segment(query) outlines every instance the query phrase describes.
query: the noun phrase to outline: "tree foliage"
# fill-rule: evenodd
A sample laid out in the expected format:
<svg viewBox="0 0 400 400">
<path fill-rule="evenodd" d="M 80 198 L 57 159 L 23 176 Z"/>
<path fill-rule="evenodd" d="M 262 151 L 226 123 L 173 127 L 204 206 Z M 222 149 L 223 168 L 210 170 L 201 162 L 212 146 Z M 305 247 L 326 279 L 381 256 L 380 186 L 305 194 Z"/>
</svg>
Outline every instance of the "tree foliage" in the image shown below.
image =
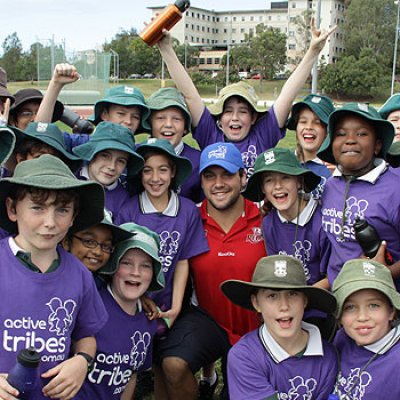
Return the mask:
<svg viewBox="0 0 400 400">
<path fill-rule="evenodd" d="M 1 60 L 1 65 L 7 72 L 9 80 L 16 80 L 18 79 L 23 60 L 22 55 L 23 52 L 22 45 L 18 37 L 16 31 L 6 37 L 2 44 L 3 52 L 3 56 Z"/>
<path fill-rule="evenodd" d="M 291 59 L 291 64 L 298 65 L 301 60 L 309 47 L 311 40 L 311 32 L 310 27 L 311 23 L 311 19 L 313 15 L 313 11 L 308 9 L 293 18 L 293 25 L 295 28 L 295 35 L 297 55 L 294 59 Z"/>
</svg>

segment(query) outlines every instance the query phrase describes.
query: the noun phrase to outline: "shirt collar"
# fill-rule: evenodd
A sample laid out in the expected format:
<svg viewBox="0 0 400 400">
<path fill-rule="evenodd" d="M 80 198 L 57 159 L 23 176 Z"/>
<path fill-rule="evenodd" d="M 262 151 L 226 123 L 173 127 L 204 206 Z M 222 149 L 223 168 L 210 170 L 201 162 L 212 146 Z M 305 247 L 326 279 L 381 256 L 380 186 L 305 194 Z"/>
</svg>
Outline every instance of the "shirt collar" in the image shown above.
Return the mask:
<svg viewBox="0 0 400 400">
<path fill-rule="evenodd" d="M 364 175 L 356 178 L 358 180 L 365 181 L 374 184 L 380 176 L 381 175 L 385 172 L 387 168 L 387 164 L 383 159 L 377 158 L 374 161 L 374 165 L 375 167 L 370 171 Z M 335 177 L 339 177 L 344 176 L 338 167 L 336 167 L 333 173 L 334 178 Z"/>
<path fill-rule="evenodd" d="M 184 148 L 184 142 L 181 140 L 175 147 L 174 149 L 176 154 L 178 155 L 182 155 L 181 154 Z"/>
<path fill-rule="evenodd" d="M 88 166 L 86 165 L 81 168 L 80 175 L 86 179 L 89 180 L 91 180 L 89 176 L 88 170 Z M 117 187 L 118 183 L 118 178 L 115 182 L 108 186 L 102 185 L 107 191 L 113 190 Z"/>
<path fill-rule="evenodd" d="M 16 256 L 18 252 L 21 252 L 26 253 L 26 250 L 25 250 L 20 247 L 19 247 L 14 238 L 10 236 L 9 239 L 9 245 L 14 256 Z"/>
<path fill-rule="evenodd" d="M 385 336 L 376 342 L 373 343 L 369 345 L 364 346 L 366 349 L 376 354 L 384 354 L 388 351 L 399 341 L 400 337 L 400 327 L 399 325 L 389 331 Z"/>
<path fill-rule="evenodd" d="M 178 195 L 174 191 L 170 191 L 170 198 L 166 209 L 161 212 L 163 215 L 171 217 L 176 217 L 178 213 L 179 209 L 179 202 Z M 153 205 L 146 191 L 139 194 L 139 199 L 141 210 L 144 214 L 156 213 L 160 213 Z"/>
<path fill-rule="evenodd" d="M 280 363 L 284 361 L 292 356 L 283 349 L 275 340 L 269 332 L 265 324 L 263 324 L 259 331 L 259 335 L 262 343 L 265 349 L 276 363 Z M 314 325 L 301 321 L 301 329 L 308 331 L 309 336 L 306 349 L 302 356 L 323 356 L 323 348 L 321 336 L 319 329 Z"/>
<path fill-rule="evenodd" d="M 277 211 L 278 216 L 281 222 L 284 223 L 290 223 L 297 224 L 300 226 L 304 226 L 309 222 L 313 215 L 318 205 L 318 201 L 315 199 L 311 198 L 307 203 L 304 209 L 300 212 L 299 216 L 290 221 L 283 217 L 279 211 Z"/>
</svg>

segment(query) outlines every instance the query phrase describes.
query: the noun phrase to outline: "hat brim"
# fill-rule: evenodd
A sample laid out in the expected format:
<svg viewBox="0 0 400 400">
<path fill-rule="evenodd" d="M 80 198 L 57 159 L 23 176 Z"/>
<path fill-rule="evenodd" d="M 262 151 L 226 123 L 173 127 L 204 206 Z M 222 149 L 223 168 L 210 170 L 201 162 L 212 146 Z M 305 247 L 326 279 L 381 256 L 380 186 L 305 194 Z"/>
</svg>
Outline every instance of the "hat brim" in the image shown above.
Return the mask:
<svg viewBox="0 0 400 400">
<path fill-rule="evenodd" d="M 253 104 L 244 96 L 240 94 L 236 93 L 230 93 L 220 98 L 214 103 L 207 106 L 207 107 L 209 111 L 213 116 L 217 116 L 222 114 L 223 112 L 225 102 L 230 98 L 234 96 L 243 98 L 251 107 L 255 112 L 260 113 L 266 113 L 269 109 L 265 106 L 260 106 L 257 104 Z"/>
<path fill-rule="evenodd" d="M 365 119 L 371 123 L 374 126 L 377 137 L 382 143 L 382 148 L 380 152 L 377 156 L 386 159 L 386 155 L 393 141 L 394 135 L 395 134 L 393 125 L 388 121 L 381 119 L 377 119 L 366 115 L 365 113 L 347 109 L 341 110 L 339 109 L 332 113 L 329 118 L 328 127 L 328 135 L 327 137 L 321 146 L 320 150 L 317 155 L 321 159 L 326 162 L 333 164 L 337 164 L 332 151 L 332 144 L 334 136 L 334 128 L 339 118 L 343 117 L 343 115 L 349 115 L 354 114 L 361 118 Z"/>
<path fill-rule="evenodd" d="M 119 243 L 116 249 L 108 263 L 104 267 L 99 270 L 99 273 L 105 275 L 112 275 L 116 272 L 121 259 L 128 250 L 133 249 L 139 249 L 143 251 L 152 258 L 153 271 L 153 275 L 152 280 L 149 286 L 148 291 L 161 291 L 164 287 L 164 277 L 162 272 L 161 263 L 159 260 L 157 252 L 156 254 L 151 247 L 134 239 L 134 233 L 130 233 L 131 238 L 123 241 Z"/>
<path fill-rule="evenodd" d="M 0 86 L 0 97 L 10 98 L 10 103 L 12 106 L 15 102 L 15 99 L 13 95 L 6 89 L 2 86 Z"/>
<path fill-rule="evenodd" d="M 284 174 L 298 177 L 303 176 L 304 182 L 304 190 L 307 192 L 311 192 L 317 187 L 321 180 L 321 177 L 317 175 L 310 170 L 297 168 L 287 168 L 284 173 L 280 165 L 277 165 L 275 168 L 273 164 L 267 168 L 263 169 L 252 174 L 249 179 L 245 190 L 243 193 L 244 197 L 254 202 L 258 202 L 264 200 L 265 196 L 261 188 L 262 184 L 261 179 L 263 173 L 268 172 L 278 172 Z"/>
<path fill-rule="evenodd" d="M 260 284 L 236 280 L 229 280 L 222 283 L 220 287 L 225 296 L 229 298 L 233 303 L 246 309 L 254 311 L 254 308 L 251 302 L 251 296 L 255 290 L 263 288 L 268 289 L 289 290 L 293 289 L 294 290 L 303 292 L 306 296 L 308 300 L 307 309 L 315 309 L 330 314 L 334 312 L 336 308 L 336 302 L 335 298 L 331 293 L 324 289 L 318 288 L 311 286 L 301 286 L 275 283 L 268 286 L 265 284 Z"/>
<path fill-rule="evenodd" d="M 396 310 L 400 311 L 400 294 L 395 289 L 388 285 L 386 285 L 379 281 L 369 280 L 366 283 L 366 279 L 360 278 L 360 280 L 352 280 L 351 282 L 347 282 L 341 285 L 338 289 L 334 291 L 334 295 L 337 301 L 337 306 L 335 312 L 336 319 L 341 317 L 342 311 L 344 303 L 349 296 L 356 292 L 360 290 L 367 289 L 373 289 L 378 291 L 384 294 L 389 299 L 393 306 Z"/>
<path fill-rule="evenodd" d="M 40 189 L 53 190 L 64 190 L 73 189 L 78 192 L 80 198 L 79 205 L 79 211 L 75 218 L 72 226 L 69 232 L 77 232 L 100 223 L 104 216 L 104 190 L 100 184 L 90 181 L 82 181 L 75 179 L 60 176 L 48 175 L 42 175 L 40 176 L 30 177 L 28 182 L 25 178 L 17 178 L 13 177 L 0 179 L 0 226 L 11 234 L 17 233 L 17 223 L 9 220 L 6 207 L 6 199 L 13 188 L 18 185 L 33 187 Z"/>
<path fill-rule="evenodd" d="M 296 119 L 297 115 L 301 110 L 302 109 L 306 107 L 311 110 L 314 114 L 316 114 L 321 121 L 327 126 L 328 124 L 329 114 L 328 114 L 322 110 L 320 106 L 314 103 L 302 101 L 297 103 L 292 106 L 291 115 L 287 122 L 286 127 L 291 130 L 295 131 L 296 129 Z"/>
<path fill-rule="evenodd" d="M 9 158 L 13 152 L 15 147 L 16 139 L 15 135 L 11 129 L 7 128 L 3 127 L 5 128 L 0 128 L 0 164 L 2 164 L 6 162 Z"/>
</svg>

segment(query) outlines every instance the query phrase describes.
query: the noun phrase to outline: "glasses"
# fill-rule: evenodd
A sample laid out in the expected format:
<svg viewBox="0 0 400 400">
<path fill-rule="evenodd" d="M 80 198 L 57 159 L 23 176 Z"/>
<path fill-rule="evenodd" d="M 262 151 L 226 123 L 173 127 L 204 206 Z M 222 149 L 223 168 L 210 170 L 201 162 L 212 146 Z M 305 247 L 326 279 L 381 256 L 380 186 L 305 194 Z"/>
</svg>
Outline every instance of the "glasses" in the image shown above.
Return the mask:
<svg viewBox="0 0 400 400">
<path fill-rule="evenodd" d="M 71 237 L 78 239 L 82 243 L 84 247 L 88 248 L 93 249 L 97 248 L 99 246 L 103 252 L 110 254 L 114 251 L 114 246 L 110 244 L 106 244 L 100 243 L 93 239 L 85 239 L 74 235 Z"/>
<path fill-rule="evenodd" d="M 24 110 L 18 113 L 18 117 L 20 118 L 29 119 L 27 118 L 31 119 L 38 114 L 36 113 L 38 112 L 33 112 L 28 110 Z"/>
</svg>

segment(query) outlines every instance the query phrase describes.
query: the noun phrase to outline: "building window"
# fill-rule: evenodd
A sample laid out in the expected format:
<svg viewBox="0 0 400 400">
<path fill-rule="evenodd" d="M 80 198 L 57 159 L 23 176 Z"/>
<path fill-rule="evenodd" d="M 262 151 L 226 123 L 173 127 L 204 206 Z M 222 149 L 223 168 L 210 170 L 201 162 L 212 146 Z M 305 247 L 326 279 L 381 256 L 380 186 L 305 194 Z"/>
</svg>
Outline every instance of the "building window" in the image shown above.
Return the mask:
<svg viewBox="0 0 400 400">
<path fill-rule="evenodd" d="M 232 33 L 236 33 L 236 28 L 233 28 L 232 31 Z"/>
<path fill-rule="evenodd" d="M 241 33 L 244 33 L 245 31 L 244 27 L 243 29 L 242 27 L 240 30 Z"/>
<path fill-rule="evenodd" d="M 219 33 L 219 29 L 217 27 L 215 30 L 215 33 Z"/>
<path fill-rule="evenodd" d="M 200 26 L 198 24 L 196 27 L 198 32 L 199 30 L 200 32 Z"/>
<path fill-rule="evenodd" d="M 220 64 L 221 60 L 220 58 L 215 58 L 214 61 L 215 64 Z"/>
<path fill-rule="evenodd" d="M 233 16 L 233 20 L 235 23 L 237 18 L 235 16 L 234 18 Z"/>
<path fill-rule="evenodd" d="M 294 31 L 289 31 L 289 37 L 294 37 Z"/>
<path fill-rule="evenodd" d="M 200 41 L 199 37 L 196 37 L 196 42 L 199 43 L 200 43 Z"/>
<path fill-rule="evenodd" d="M 289 44 L 288 48 L 290 49 L 288 50 L 295 50 L 295 44 Z"/>
<path fill-rule="evenodd" d="M 254 21 L 254 16 L 251 16 L 250 19 L 250 21 Z"/>
<path fill-rule="evenodd" d="M 260 22 L 264 19 L 263 18 L 262 16 L 259 16 L 259 20 Z"/>
<path fill-rule="evenodd" d="M 296 3 L 292 3 L 292 8 L 296 8 Z"/>
<path fill-rule="evenodd" d="M 231 43 L 233 44 L 237 41 L 234 40 L 233 39 Z"/>
<path fill-rule="evenodd" d="M 210 29 L 211 28 L 207 27 L 207 31 L 209 34 L 210 30 Z"/>
<path fill-rule="evenodd" d="M 268 20 L 271 21 L 272 20 L 272 16 L 268 16 Z"/>
<path fill-rule="evenodd" d="M 245 21 L 245 17 L 243 15 L 241 18 L 242 23 L 243 22 Z"/>
<path fill-rule="evenodd" d="M 205 39 L 203 37 L 201 41 L 203 42 L 201 43 L 205 43 Z"/>
<path fill-rule="evenodd" d="M 224 17 L 224 21 L 227 22 L 228 22 L 228 17 Z"/>
<path fill-rule="evenodd" d="M 212 58 L 207 58 L 207 64 L 209 65 L 213 63 L 212 60 Z"/>
<path fill-rule="evenodd" d="M 206 27 L 202 26 L 202 32 L 205 32 L 205 28 Z"/>
<path fill-rule="evenodd" d="M 224 29 L 224 33 L 227 33 L 227 29 L 225 27 Z"/>
<path fill-rule="evenodd" d="M 197 19 L 200 19 L 200 15 L 201 14 L 197 13 Z"/>
<path fill-rule="evenodd" d="M 199 64 L 204 65 L 205 63 L 205 59 L 203 58 L 199 58 Z"/>
</svg>

